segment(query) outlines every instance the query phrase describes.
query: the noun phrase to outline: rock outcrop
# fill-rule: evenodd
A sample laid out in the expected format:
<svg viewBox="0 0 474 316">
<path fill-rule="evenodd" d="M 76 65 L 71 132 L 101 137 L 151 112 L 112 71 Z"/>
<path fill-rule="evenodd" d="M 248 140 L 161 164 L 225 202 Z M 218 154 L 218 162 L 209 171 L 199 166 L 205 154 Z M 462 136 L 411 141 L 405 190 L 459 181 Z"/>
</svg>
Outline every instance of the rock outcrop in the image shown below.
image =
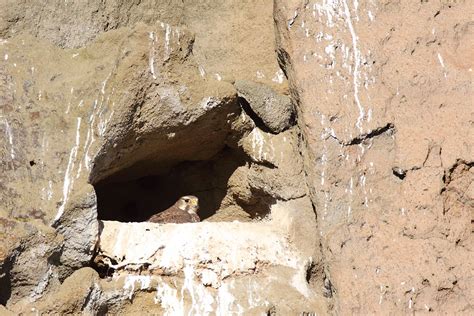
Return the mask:
<svg viewBox="0 0 474 316">
<path fill-rule="evenodd" d="M 472 28 L 468 1 L 394 1 L 374 2 L 324 1 L 199 1 L 194 3 L 145 1 L 31 2 L 0 1 L 0 238 L 0 314 L 160 314 L 239 315 L 390 314 L 432 312 L 439 314 L 472 314 L 472 221 L 474 205 L 474 158 L 472 86 Z M 143 222 L 150 215 L 165 209 L 186 193 L 199 196 L 202 223 L 163 225 Z"/>
<path fill-rule="evenodd" d="M 275 1 L 279 60 L 288 76 L 293 98 L 297 100 L 298 122 L 305 140 L 304 153 L 308 184 L 318 216 L 318 226 L 328 275 L 335 291 L 334 308 L 337 313 L 388 314 L 431 312 L 442 314 L 472 313 L 472 279 L 467 271 L 472 270 L 472 216 L 468 187 L 473 180 L 474 145 L 472 124 L 473 104 L 468 99 L 472 94 L 472 61 L 473 47 L 469 40 L 473 29 L 467 17 L 468 1 L 386 1 L 382 3 L 339 1 Z M 452 184 L 458 187 L 456 194 L 448 188 Z"/>
</svg>

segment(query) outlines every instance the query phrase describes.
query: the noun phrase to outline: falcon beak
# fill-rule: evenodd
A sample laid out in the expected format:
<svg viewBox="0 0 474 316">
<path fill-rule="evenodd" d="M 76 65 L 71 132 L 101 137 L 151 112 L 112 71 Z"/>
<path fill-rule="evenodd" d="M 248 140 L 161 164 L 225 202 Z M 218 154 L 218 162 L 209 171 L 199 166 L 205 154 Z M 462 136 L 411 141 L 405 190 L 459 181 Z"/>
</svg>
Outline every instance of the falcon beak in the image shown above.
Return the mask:
<svg viewBox="0 0 474 316">
<path fill-rule="evenodd" d="M 193 206 L 197 206 L 198 204 L 198 200 L 196 199 L 192 199 L 191 202 L 192 207 Z"/>
</svg>

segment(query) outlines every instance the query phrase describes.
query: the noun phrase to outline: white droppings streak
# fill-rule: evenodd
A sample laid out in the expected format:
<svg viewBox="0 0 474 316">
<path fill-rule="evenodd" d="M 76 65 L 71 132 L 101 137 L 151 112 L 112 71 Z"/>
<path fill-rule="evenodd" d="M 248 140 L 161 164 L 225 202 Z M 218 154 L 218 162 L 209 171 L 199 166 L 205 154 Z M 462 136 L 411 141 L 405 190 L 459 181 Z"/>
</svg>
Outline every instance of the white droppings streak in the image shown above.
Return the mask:
<svg viewBox="0 0 474 316">
<path fill-rule="evenodd" d="M 218 106 L 219 105 L 219 101 L 212 97 L 206 97 L 201 100 L 200 105 L 203 108 L 207 110 L 210 109 L 212 109 Z"/>
<path fill-rule="evenodd" d="M 51 200 L 53 195 L 52 180 L 49 180 L 48 183 L 47 198 L 48 201 Z"/>
<path fill-rule="evenodd" d="M 73 185 L 74 179 L 71 175 L 72 171 L 73 171 L 79 145 L 80 139 L 80 131 L 81 119 L 79 116 L 77 119 L 76 138 L 76 142 L 71 150 L 67 167 L 63 183 L 63 199 L 61 204 L 58 210 L 58 212 L 54 220 L 55 222 L 60 219 L 64 211 L 65 206 L 71 189 Z"/>
<path fill-rule="evenodd" d="M 53 273 L 52 267 L 50 265 L 48 269 L 46 272 L 42 277 L 41 279 L 32 291 L 30 295 L 30 299 L 33 303 L 35 301 L 43 295 L 43 293 L 48 285 L 50 280 Z"/>
<path fill-rule="evenodd" d="M 438 52 L 437 56 L 440 64 L 442 66 L 444 73 L 444 77 L 446 78 L 447 76 L 446 67 L 444 63 L 444 61 L 440 53 Z"/>
<path fill-rule="evenodd" d="M 442 67 L 445 68 L 445 65 L 442 57 L 440 53 L 437 54 L 438 58 L 438 59 Z"/>
<path fill-rule="evenodd" d="M 184 298 L 184 291 L 187 290 L 191 297 L 191 301 L 192 305 L 187 315 L 209 315 L 213 310 L 212 304 L 215 302 L 212 296 L 206 289 L 202 284 L 195 281 L 195 274 L 194 269 L 192 265 L 186 265 L 183 270 L 185 275 L 184 284 L 181 290 L 181 297 Z"/>
<path fill-rule="evenodd" d="M 15 152 L 13 144 L 13 134 L 10 126 L 7 120 L 5 119 L 4 118 L 4 123 L 6 131 L 6 135 L 8 139 L 8 142 L 10 146 L 10 155 L 12 160 L 15 159 Z"/>
<path fill-rule="evenodd" d="M 370 21 L 374 21 L 375 20 L 375 16 L 373 14 L 369 9 L 367 13 L 368 15 L 368 17 Z"/>
<path fill-rule="evenodd" d="M 166 61 L 169 57 L 170 53 L 170 38 L 171 28 L 169 24 L 166 24 L 165 37 L 165 50 L 166 56 L 165 54 L 165 59 Z"/>
<path fill-rule="evenodd" d="M 150 287 L 151 281 L 151 276 L 131 275 L 127 275 L 125 279 L 123 289 L 128 293 L 127 297 L 131 300 L 133 296 L 135 289 L 135 284 L 137 281 L 140 285 L 140 289 L 142 290 L 147 289 Z"/>
<path fill-rule="evenodd" d="M 164 310 L 164 315 L 166 316 L 181 315 L 185 315 L 184 310 L 184 304 L 182 299 L 178 298 L 178 292 L 176 289 L 172 288 L 167 284 L 161 281 L 157 288 L 156 297 L 155 295 L 154 300 L 155 304 L 159 303 Z"/>
<path fill-rule="evenodd" d="M 272 79 L 272 81 L 280 84 L 283 83 L 283 82 L 285 78 L 283 71 L 280 68 L 275 74 L 275 75 Z"/>
<path fill-rule="evenodd" d="M 253 128 L 255 129 L 251 132 L 252 136 L 252 149 L 254 154 L 257 153 L 257 159 L 261 161 L 263 153 L 263 148 L 265 141 L 263 134 L 262 134 L 258 128 Z"/>
<path fill-rule="evenodd" d="M 232 311 L 232 307 L 235 303 L 235 298 L 231 293 L 229 287 L 230 286 L 226 283 L 219 288 L 218 293 L 217 302 L 218 300 L 218 308 L 216 312 L 216 316 L 225 316 L 230 314 L 234 315 L 235 311 Z M 237 312 L 237 315 L 242 315 L 242 314 Z"/>
<path fill-rule="evenodd" d="M 361 56 L 360 51 L 358 47 L 358 37 L 356 34 L 352 21 L 350 10 L 347 4 L 347 0 L 343 1 L 344 6 L 344 10 L 346 18 L 346 22 L 350 32 L 352 38 L 353 54 L 354 61 L 353 80 L 354 98 L 356 103 L 359 110 L 359 116 L 356 123 L 356 127 L 362 132 L 363 129 L 361 125 L 362 124 L 362 120 L 364 116 L 364 109 L 360 101 L 359 96 L 359 87 L 360 83 L 359 82 L 360 72 L 359 67 L 360 69 Z"/>
<path fill-rule="evenodd" d="M 94 104 L 93 111 L 89 118 L 89 125 L 84 146 L 84 159 L 85 165 L 87 170 L 90 170 L 91 165 L 91 159 L 89 155 L 89 151 L 91 144 L 92 146 L 93 138 L 93 126 L 95 119 L 94 113 L 97 102 L 97 100 L 95 100 Z"/>
<path fill-rule="evenodd" d="M 149 32 L 149 38 L 151 42 L 150 45 L 150 51 L 149 64 L 150 72 L 152 75 L 153 79 L 155 79 L 157 78 L 155 72 L 154 65 L 155 47 L 155 33 L 153 32 Z"/>
<path fill-rule="evenodd" d="M 4 60 L 7 61 L 9 57 L 8 54 L 5 54 L 4 56 Z"/>
<path fill-rule="evenodd" d="M 293 18 L 291 18 L 288 22 L 288 29 L 292 29 L 291 28 L 295 21 L 298 15 L 298 11 L 296 10 L 295 9 Z"/>
<path fill-rule="evenodd" d="M 205 69 L 204 70 L 203 66 L 199 65 L 198 67 L 200 75 L 204 78 L 206 74 Z"/>
</svg>

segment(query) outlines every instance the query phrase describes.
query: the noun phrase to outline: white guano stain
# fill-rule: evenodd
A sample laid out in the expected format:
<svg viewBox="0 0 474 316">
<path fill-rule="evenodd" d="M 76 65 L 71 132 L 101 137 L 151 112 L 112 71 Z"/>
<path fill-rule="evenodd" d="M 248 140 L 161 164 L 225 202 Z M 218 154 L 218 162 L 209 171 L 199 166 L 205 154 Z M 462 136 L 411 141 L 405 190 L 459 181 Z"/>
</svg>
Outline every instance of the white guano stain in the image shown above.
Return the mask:
<svg viewBox="0 0 474 316">
<path fill-rule="evenodd" d="M 230 291 L 233 286 L 234 281 L 232 280 L 229 285 L 228 283 L 223 284 L 218 290 L 217 300 L 218 304 L 218 307 L 216 311 L 216 316 L 225 316 L 230 314 L 233 315 L 243 315 L 244 310 L 240 305 L 236 303 L 236 299 L 235 298 Z"/>
<path fill-rule="evenodd" d="M 94 137 L 93 135 L 94 131 L 93 128 L 96 116 L 95 113 L 97 105 L 97 100 L 95 100 L 93 104 L 93 107 L 91 115 L 89 117 L 88 123 L 88 128 L 86 138 L 84 145 L 84 160 L 87 171 L 91 169 L 91 159 L 89 155 L 89 151 L 91 146 L 94 141 Z"/>
<path fill-rule="evenodd" d="M 189 264 L 184 267 L 184 284 L 181 291 L 181 297 L 184 298 L 184 291 L 187 290 L 191 297 L 191 301 L 192 305 L 187 315 L 208 315 L 214 310 L 212 306 L 214 302 L 212 295 L 207 290 L 204 285 L 199 282 L 195 282 L 195 274 L 193 265 Z"/>
<path fill-rule="evenodd" d="M 80 141 L 80 133 L 81 119 L 79 116 L 77 119 L 76 137 L 76 141 L 70 152 L 68 163 L 65 174 L 63 184 L 63 199 L 59 208 L 56 216 L 54 222 L 58 221 L 61 217 L 63 213 L 71 190 L 74 182 L 74 177 L 71 176 L 74 166 L 76 159 Z"/>
<path fill-rule="evenodd" d="M 206 72 L 203 66 L 201 65 L 199 65 L 198 68 L 200 75 L 200 76 L 204 78 L 206 74 Z"/>
<path fill-rule="evenodd" d="M 184 304 L 182 298 L 178 298 L 178 290 L 169 286 L 169 285 L 163 282 L 160 282 L 157 288 L 157 291 L 154 300 L 155 304 L 159 303 L 164 310 L 164 315 L 166 316 L 181 315 L 185 315 Z"/>
<path fill-rule="evenodd" d="M 362 54 L 355 24 L 359 19 L 358 15 L 359 3 L 357 0 L 350 3 L 348 0 L 322 0 L 312 5 L 313 11 L 313 15 L 319 23 L 323 23 L 330 29 L 334 29 L 334 34 L 328 34 L 323 30 L 316 33 L 314 38 L 316 42 L 328 41 L 325 47 L 326 58 L 324 58 L 314 51 L 313 56 L 318 58 L 320 66 L 330 70 L 334 68 L 338 60 L 339 55 L 336 53 L 341 52 L 341 66 L 348 71 L 348 75 L 344 75 L 337 71 L 337 78 L 342 81 L 351 81 L 351 85 L 353 92 L 353 101 L 358 113 L 355 125 L 359 132 L 363 132 L 363 122 L 366 118 L 372 120 L 372 111 L 369 118 L 368 112 L 371 107 L 367 104 L 364 105 L 361 97 L 361 86 L 366 88 L 368 101 L 370 100 L 369 89 L 369 85 L 375 83 L 375 77 L 371 76 L 365 72 L 370 71 L 370 63 L 364 66 L 366 59 Z M 346 45 L 343 39 L 338 39 L 343 32 L 345 28 L 350 36 L 350 44 Z M 373 11 L 368 10 L 369 19 L 374 18 Z M 376 10 L 376 3 L 372 1 L 368 3 Z M 331 75 L 328 75 L 328 82 L 333 82 Z M 367 71 L 363 71 L 363 67 L 367 68 Z M 328 93 L 333 92 L 330 88 Z M 368 53 L 370 58 L 370 50 Z"/>
<path fill-rule="evenodd" d="M 280 84 L 283 83 L 283 82 L 285 78 L 284 72 L 280 69 L 275 73 L 275 75 L 272 79 L 272 81 Z"/>
<path fill-rule="evenodd" d="M 291 28 L 295 21 L 298 16 L 298 12 L 296 9 L 294 12 L 293 19 L 292 17 L 289 21 L 288 19 L 288 26 L 287 24 L 288 30 L 291 29 Z"/>
<path fill-rule="evenodd" d="M 4 60 L 7 61 L 9 57 L 9 55 L 7 54 L 4 55 Z"/>
<path fill-rule="evenodd" d="M 48 183 L 47 198 L 48 202 L 49 201 L 52 199 L 53 195 L 52 180 L 49 180 Z"/>
<path fill-rule="evenodd" d="M 127 275 L 125 278 L 124 284 L 123 288 L 128 298 L 131 300 L 135 291 L 135 283 L 139 283 L 140 287 L 140 290 L 144 290 L 149 288 L 151 283 L 151 276 L 133 275 Z"/>
<path fill-rule="evenodd" d="M 311 297 L 312 293 L 305 280 L 306 270 L 311 258 L 302 257 L 274 227 L 270 222 L 258 224 L 259 230 L 254 229 L 254 223 L 227 223 L 223 226 L 212 223 L 149 226 L 151 223 L 121 223 L 105 221 L 101 237 L 101 249 L 109 258 L 124 258 L 115 265 L 108 264 L 117 270 L 114 279 L 121 278 L 133 269 L 137 272 L 137 265 L 147 265 L 151 270 L 159 269 L 170 275 L 184 275 L 183 278 L 163 280 L 160 276 L 152 276 L 152 280 L 137 276 L 125 279 L 122 294 L 125 298 L 133 299 L 136 291 L 144 290 L 150 292 L 156 288 L 154 299 L 155 304 L 160 304 L 163 315 L 245 315 L 245 311 L 268 304 L 265 298 L 263 280 L 254 281 L 250 280 L 248 289 L 240 281 L 238 289 L 235 285 L 237 281 L 229 277 L 243 272 L 248 273 L 255 270 L 256 262 L 260 261 L 277 266 L 281 265 L 294 269 L 294 274 L 290 278 L 292 286 L 304 296 Z M 243 289 L 248 300 L 241 300 L 240 295 Z M 144 244 L 138 241 L 145 239 L 149 242 Z M 239 300 L 234 296 L 234 292 L 239 294 Z M 175 242 L 170 246 L 170 239 Z M 283 207 L 280 212 L 287 210 Z"/>
<path fill-rule="evenodd" d="M 373 14 L 369 9 L 367 12 L 368 17 L 370 21 L 374 21 L 375 20 L 375 16 Z"/>
<path fill-rule="evenodd" d="M 149 67 L 151 75 L 152 75 L 153 79 L 157 79 L 155 72 L 154 66 L 155 46 L 155 33 L 153 32 L 149 32 L 150 45 L 149 62 Z"/>
<path fill-rule="evenodd" d="M 160 279 L 159 281 L 154 299 L 154 304 L 160 304 L 163 309 L 164 315 L 227 315 L 231 314 L 243 315 L 244 309 L 240 304 L 237 304 L 235 299 L 230 290 L 233 286 L 233 280 L 218 287 L 217 293 L 212 291 L 202 283 L 197 280 L 193 265 L 186 265 L 183 270 L 184 274 L 184 282 L 180 289 L 172 287 Z M 263 300 L 259 298 L 248 307 L 259 306 Z M 190 297 L 190 304 L 185 303 L 185 297 Z M 128 297 L 132 298 L 133 292 L 127 292 Z M 249 294 L 255 296 L 251 289 Z M 129 285 L 127 289 L 131 289 Z"/>
<path fill-rule="evenodd" d="M 263 135 L 259 129 L 257 128 L 253 128 L 255 129 L 251 132 L 252 148 L 252 152 L 254 153 L 256 159 L 261 160 L 263 155 L 263 147 L 265 143 L 265 139 Z"/>
<path fill-rule="evenodd" d="M 12 160 L 16 157 L 14 148 L 13 139 L 13 135 L 12 130 L 7 120 L 8 119 L 3 119 L 4 124 L 5 128 L 5 132 L 10 146 L 10 156 Z"/>
<path fill-rule="evenodd" d="M 30 295 L 30 302 L 33 302 L 40 298 L 48 285 L 50 280 L 53 273 L 52 267 L 50 266 L 49 265 L 48 269 L 36 286 L 32 289 L 32 291 Z"/>
<path fill-rule="evenodd" d="M 171 26 L 168 24 L 166 24 L 165 33 L 165 53 L 164 60 L 168 60 L 170 56 L 171 50 L 170 46 L 170 42 Z"/>
<path fill-rule="evenodd" d="M 438 51 L 437 56 L 440 64 L 443 69 L 444 74 L 444 78 L 448 78 L 447 77 L 446 67 L 443 59 L 440 53 Z"/>
<path fill-rule="evenodd" d="M 354 28 L 350 11 L 349 7 L 347 4 L 347 0 L 343 0 L 344 10 L 347 25 L 351 35 L 352 41 L 353 56 L 354 62 L 353 79 L 354 99 L 356 103 L 359 110 L 359 116 L 357 119 L 356 126 L 361 133 L 363 130 L 362 125 L 362 121 L 364 117 L 364 109 L 360 101 L 359 96 L 359 89 L 360 83 L 359 81 L 360 75 L 361 53 L 358 47 L 358 37 L 356 33 Z"/>
<path fill-rule="evenodd" d="M 205 109 L 207 110 L 212 109 L 218 106 L 220 101 L 212 97 L 205 97 L 207 98 L 203 98 L 200 103 L 201 108 Z"/>
</svg>

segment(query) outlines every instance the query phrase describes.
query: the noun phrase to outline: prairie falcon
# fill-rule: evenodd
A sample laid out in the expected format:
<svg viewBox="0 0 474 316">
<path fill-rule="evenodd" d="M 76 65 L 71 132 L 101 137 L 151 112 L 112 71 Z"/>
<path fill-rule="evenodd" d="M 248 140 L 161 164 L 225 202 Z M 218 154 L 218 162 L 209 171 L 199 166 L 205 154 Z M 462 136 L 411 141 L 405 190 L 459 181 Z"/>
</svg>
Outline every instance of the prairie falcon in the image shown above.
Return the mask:
<svg viewBox="0 0 474 316">
<path fill-rule="evenodd" d="M 181 197 L 174 205 L 164 211 L 158 213 L 150 217 L 147 221 L 155 223 L 179 223 L 200 222 L 200 219 L 196 212 L 199 210 L 198 202 L 198 198 L 194 196 L 190 195 Z"/>
</svg>

